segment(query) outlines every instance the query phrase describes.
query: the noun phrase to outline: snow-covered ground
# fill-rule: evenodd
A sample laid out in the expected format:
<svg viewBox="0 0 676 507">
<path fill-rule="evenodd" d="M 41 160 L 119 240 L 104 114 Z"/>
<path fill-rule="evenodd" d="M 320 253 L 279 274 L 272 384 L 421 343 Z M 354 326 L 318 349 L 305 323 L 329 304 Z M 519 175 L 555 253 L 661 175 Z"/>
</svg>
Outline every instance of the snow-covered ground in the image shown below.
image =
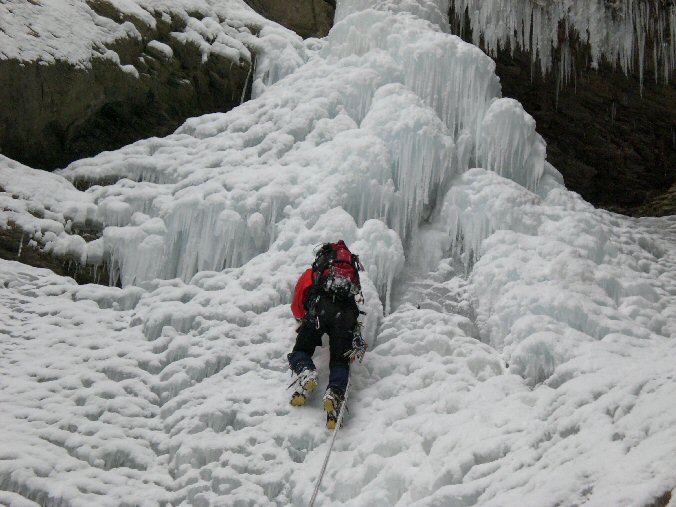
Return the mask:
<svg viewBox="0 0 676 507">
<path fill-rule="evenodd" d="M 107 262 L 123 288 L 86 285 L 12 261 L 0 261 L 0 504 L 65 506 L 174 505 L 220 506 L 307 505 L 329 442 L 318 395 L 300 410 L 289 405 L 287 356 L 295 337 L 289 304 L 296 279 L 311 260 L 313 245 L 342 237 L 365 264 L 365 334 L 371 348 L 363 363 L 353 366 L 348 418 L 338 437 L 318 498 L 318 505 L 389 506 L 498 506 L 647 505 L 676 486 L 676 218 L 632 219 L 597 210 L 566 190 L 557 171 L 545 161 L 545 144 L 518 102 L 502 98 L 492 59 L 448 33 L 445 0 L 344 0 L 338 4 L 338 22 L 326 39 L 294 44 L 284 37 L 266 39 L 269 62 L 258 66 L 255 98 L 230 112 L 190 119 L 171 137 L 147 140 L 76 163 L 55 175 L 44 174 L 0 156 L 0 225 L 16 224 L 35 245 L 91 263 Z M 83 223 L 101 228 L 102 238 L 88 243 L 76 233 Z M 329 355 L 323 347 L 316 355 L 325 382 Z M 69 182 L 82 179 L 100 183 L 81 193 Z"/>
</svg>

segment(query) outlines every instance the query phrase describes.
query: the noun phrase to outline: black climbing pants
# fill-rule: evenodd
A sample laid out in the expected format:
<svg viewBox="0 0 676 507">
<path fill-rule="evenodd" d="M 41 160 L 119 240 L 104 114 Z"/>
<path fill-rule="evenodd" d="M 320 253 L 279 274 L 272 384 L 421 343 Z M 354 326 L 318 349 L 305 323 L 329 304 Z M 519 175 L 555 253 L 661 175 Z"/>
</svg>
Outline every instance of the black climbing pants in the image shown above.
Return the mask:
<svg viewBox="0 0 676 507">
<path fill-rule="evenodd" d="M 359 313 L 356 304 L 353 299 L 345 300 L 335 300 L 329 295 L 322 295 L 316 306 L 315 311 L 316 318 L 312 321 L 304 321 L 299 329 L 295 345 L 292 352 L 288 356 L 290 366 L 294 372 L 298 373 L 306 368 L 316 369 L 312 359 L 315 349 L 319 345 L 324 334 L 329 335 L 330 359 L 329 366 L 330 370 L 328 387 L 344 392 L 346 388 L 349 374 L 349 359 L 344 355 L 352 349 L 352 340 Z"/>
</svg>

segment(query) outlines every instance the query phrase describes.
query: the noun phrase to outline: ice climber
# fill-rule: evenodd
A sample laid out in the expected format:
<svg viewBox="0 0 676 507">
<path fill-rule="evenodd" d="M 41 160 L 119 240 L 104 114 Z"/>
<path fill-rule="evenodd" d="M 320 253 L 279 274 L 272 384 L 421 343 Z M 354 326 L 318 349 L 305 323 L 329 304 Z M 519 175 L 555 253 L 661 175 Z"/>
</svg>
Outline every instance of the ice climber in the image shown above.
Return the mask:
<svg viewBox="0 0 676 507">
<path fill-rule="evenodd" d="M 317 386 L 317 371 L 312 357 L 316 347 L 321 345 L 323 335 L 328 334 L 330 353 L 328 386 L 323 397 L 323 405 L 327 415 L 327 428 L 335 428 L 340 409 L 344 401 L 351 361 L 362 358 L 367 347 L 360 333 L 361 324 L 358 320 L 360 312 L 357 304 L 363 301 L 358 271 L 363 269 L 358 257 L 350 252 L 344 241 L 340 240 L 335 243 L 326 243 L 319 248 L 312 266 L 301 275 L 295 289 L 292 311 L 299 323 L 295 345 L 291 353 L 287 356 L 290 367 L 297 377 L 291 386 L 296 386 L 290 403 L 295 406 L 304 405 L 306 398 Z"/>
</svg>

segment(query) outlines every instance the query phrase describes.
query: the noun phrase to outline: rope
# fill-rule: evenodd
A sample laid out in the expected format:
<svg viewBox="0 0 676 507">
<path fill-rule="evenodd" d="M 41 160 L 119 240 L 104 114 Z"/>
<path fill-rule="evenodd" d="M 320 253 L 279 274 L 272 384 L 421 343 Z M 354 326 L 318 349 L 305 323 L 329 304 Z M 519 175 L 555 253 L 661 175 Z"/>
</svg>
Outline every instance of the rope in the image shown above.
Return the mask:
<svg viewBox="0 0 676 507">
<path fill-rule="evenodd" d="M 324 460 L 323 465 L 315 485 L 314 491 L 309 504 L 308 507 L 313 507 L 318 493 L 321 482 L 325 473 L 331 452 L 339 429 L 341 425 L 346 405 L 350 380 L 348 376 L 348 383 L 347 383 L 343 402 L 340 409 L 337 421 L 329 447 Z"/>
</svg>

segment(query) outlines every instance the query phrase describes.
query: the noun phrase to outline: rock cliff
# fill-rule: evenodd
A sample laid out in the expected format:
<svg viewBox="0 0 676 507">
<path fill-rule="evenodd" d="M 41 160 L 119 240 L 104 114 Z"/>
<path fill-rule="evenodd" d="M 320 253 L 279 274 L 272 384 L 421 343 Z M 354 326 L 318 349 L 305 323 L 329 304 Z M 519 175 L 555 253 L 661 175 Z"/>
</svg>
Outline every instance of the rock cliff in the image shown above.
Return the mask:
<svg viewBox="0 0 676 507">
<path fill-rule="evenodd" d="M 676 118 L 676 80 L 667 84 L 645 81 L 642 93 L 637 75 L 626 76 L 608 65 L 602 65 L 598 71 L 580 71 L 575 80 L 558 90 L 554 77 L 531 76 L 530 58 L 517 50 L 513 56 L 507 51 L 500 51 L 496 58 L 497 72 L 501 79 L 504 95 L 516 98 L 536 120 L 538 132 L 547 140 L 547 158 L 563 174 L 566 186 L 597 206 L 630 215 L 666 215 L 675 213 L 676 202 L 671 201 L 666 192 L 676 181 L 676 145 L 674 141 L 674 122 Z"/>
<path fill-rule="evenodd" d="M 332 25 L 336 4 L 335 0 L 244 0 L 254 9 L 265 17 L 282 25 L 294 31 L 303 38 L 314 37 L 323 37 L 328 33 Z"/>
<path fill-rule="evenodd" d="M 500 13 L 490 12 L 491 4 L 470 0 L 452 0 L 449 16 L 454 33 L 478 44 L 494 58 L 505 96 L 516 98 L 536 120 L 538 132 L 547 140 L 547 159 L 563 174 L 566 186 L 597 206 L 630 215 L 666 215 L 675 213 L 674 193 L 669 191 L 676 182 L 676 89 L 673 24 L 676 14 L 674 3 L 662 0 L 642 0 L 626 3 L 595 0 L 576 4 L 567 0 L 548 3 L 520 0 L 502 5 Z M 520 26 L 521 30 L 508 30 L 511 25 Z"/>
<path fill-rule="evenodd" d="M 73 2 L 11 2 L 0 4 L 0 153 L 30 166 L 45 169 L 63 167 L 71 161 L 123 146 L 142 138 L 165 135 L 175 130 L 186 118 L 212 112 L 229 110 L 249 96 L 257 46 L 256 37 L 262 27 L 271 24 L 242 2 L 204 3 L 188 11 L 182 2 L 167 2 L 161 5 L 144 0 L 122 3 L 111 0 L 81 0 Z M 305 23 L 304 30 L 312 31 L 312 23 Z M 322 18 L 324 32 L 329 21 Z"/>
</svg>

